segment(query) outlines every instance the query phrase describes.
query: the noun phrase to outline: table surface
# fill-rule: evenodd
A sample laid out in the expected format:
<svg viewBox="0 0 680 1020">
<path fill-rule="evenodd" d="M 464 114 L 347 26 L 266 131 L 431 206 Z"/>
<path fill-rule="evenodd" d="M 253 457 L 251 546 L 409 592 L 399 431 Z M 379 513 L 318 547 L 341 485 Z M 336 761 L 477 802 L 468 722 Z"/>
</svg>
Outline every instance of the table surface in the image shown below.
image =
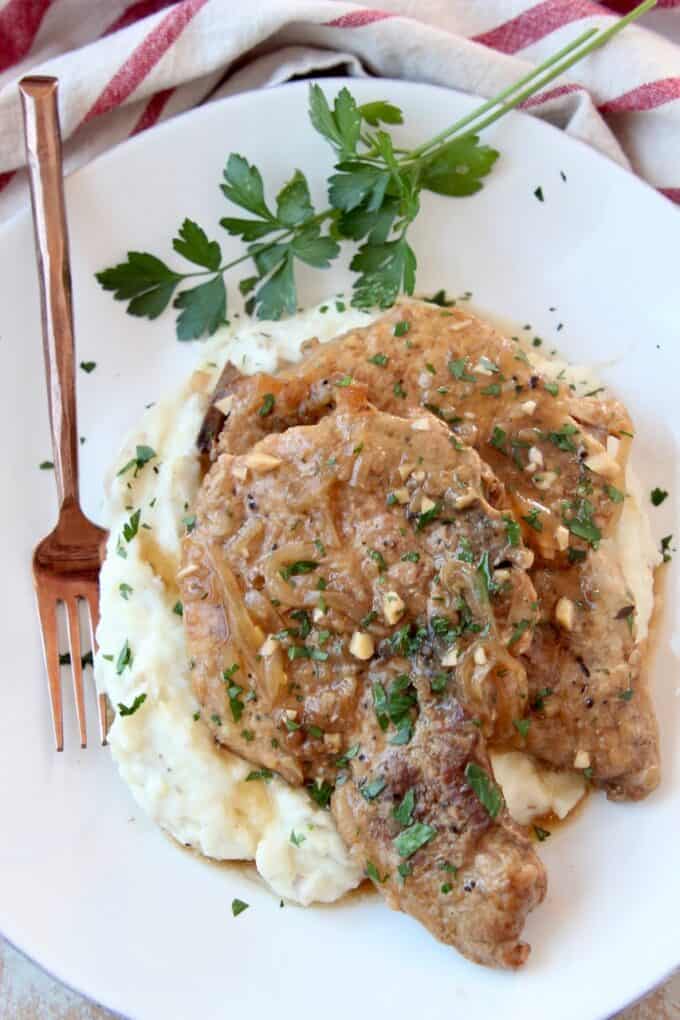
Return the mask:
<svg viewBox="0 0 680 1020">
<path fill-rule="evenodd" d="M 7 943 L 0 938 L 0 1020 L 112 1020 L 114 1014 L 87 1001 L 81 996 L 67 989 L 46 974 L 35 964 L 20 954 Z M 615 1020 L 680 1020 L 680 971 L 674 977 L 639 1003 L 619 1014 Z"/>
</svg>

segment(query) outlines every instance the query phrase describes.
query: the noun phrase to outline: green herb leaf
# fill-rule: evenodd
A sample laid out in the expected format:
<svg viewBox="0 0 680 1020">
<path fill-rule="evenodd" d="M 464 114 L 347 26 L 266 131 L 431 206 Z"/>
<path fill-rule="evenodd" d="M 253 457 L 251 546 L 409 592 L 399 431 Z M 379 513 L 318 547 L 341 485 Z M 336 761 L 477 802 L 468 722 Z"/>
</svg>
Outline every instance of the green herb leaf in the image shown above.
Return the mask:
<svg viewBox="0 0 680 1020">
<path fill-rule="evenodd" d="M 389 876 L 387 873 L 381 878 L 375 865 L 371 861 L 367 861 L 365 868 L 365 873 L 368 878 L 379 884 L 383 884 Z"/>
<path fill-rule="evenodd" d="M 400 825 L 405 828 L 411 825 L 413 821 L 413 813 L 415 806 L 415 788 L 410 788 L 405 794 L 400 803 L 393 808 L 392 812 L 393 816 Z"/>
<path fill-rule="evenodd" d="M 386 784 L 385 778 L 380 777 L 360 787 L 361 794 L 365 800 L 370 801 L 378 797 L 380 793 L 382 793 L 385 788 Z"/>
<path fill-rule="evenodd" d="M 305 842 L 306 838 L 305 834 L 296 834 L 294 830 L 291 830 L 290 837 L 290 843 L 298 848 Z"/>
<path fill-rule="evenodd" d="M 453 140 L 443 145 L 426 165 L 421 175 L 420 183 L 423 188 L 440 194 L 459 197 L 472 195 L 482 189 L 481 179 L 489 174 L 500 154 L 497 150 L 481 144 L 478 135 L 470 134 Z"/>
<path fill-rule="evenodd" d="M 126 639 L 116 661 L 116 674 L 121 675 L 126 668 L 132 668 L 133 656 L 128 640 Z"/>
<path fill-rule="evenodd" d="M 531 627 L 531 621 L 527 619 L 522 619 L 514 625 L 512 633 L 507 645 L 508 649 L 518 642 L 527 629 Z"/>
<path fill-rule="evenodd" d="M 306 560 L 298 560 L 281 568 L 279 572 L 282 578 L 287 581 L 292 577 L 296 576 L 305 575 L 315 570 L 319 565 L 318 561 Z"/>
<path fill-rule="evenodd" d="M 124 717 L 134 715 L 141 706 L 147 700 L 147 693 L 143 693 L 136 696 L 129 707 L 122 703 L 118 703 L 119 716 Z"/>
<path fill-rule="evenodd" d="M 115 299 L 129 301 L 127 312 L 132 315 L 152 319 L 157 318 L 167 306 L 181 277 L 159 259 L 149 253 L 128 251 L 127 261 L 97 273 L 95 277 L 104 290 L 112 291 Z"/>
<path fill-rule="evenodd" d="M 133 588 L 128 584 L 123 582 L 119 584 L 119 592 L 122 598 L 127 601 L 133 592 Z"/>
<path fill-rule="evenodd" d="M 178 236 L 172 242 L 174 250 L 188 260 L 199 266 L 215 271 L 221 266 L 221 250 L 219 244 L 215 241 L 209 241 L 205 231 L 195 222 L 187 218 L 180 228 Z"/>
<path fill-rule="evenodd" d="M 224 181 L 221 186 L 221 190 L 227 198 L 235 204 L 267 220 L 273 220 L 272 215 L 265 202 L 262 178 L 258 169 L 239 154 L 233 153 L 229 156 L 224 172 Z"/>
<path fill-rule="evenodd" d="M 508 542 L 511 547 L 519 547 L 521 540 L 521 530 L 519 525 L 509 514 L 503 514 L 502 518 L 505 524 L 506 531 L 506 535 Z"/>
<path fill-rule="evenodd" d="M 381 244 L 363 244 L 350 263 L 350 269 L 360 274 L 353 286 L 354 291 L 352 305 L 361 308 L 379 307 L 384 308 L 392 305 L 401 291 L 407 294 L 412 294 L 415 286 L 416 256 L 404 236 L 395 241 L 387 241 Z"/>
<path fill-rule="evenodd" d="M 415 822 L 401 832 L 393 841 L 395 847 L 400 857 L 408 859 L 429 842 L 437 835 L 437 830 L 429 825 L 419 822 Z"/>
<path fill-rule="evenodd" d="M 485 769 L 474 762 L 468 762 L 465 771 L 465 776 L 469 785 L 491 818 L 495 818 L 503 807 L 504 801 L 502 791 Z"/>
<path fill-rule="evenodd" d="M 377 126 L 381 123 L 390 124 L 399 124 L 403 123 L 403 115 L 400 109 L 388 101 L 375 101 L 360 105 L 359 110 L 360 115 L 370 126 Z"/>
<path fill-rule="evenodd" d="M 463 359 L 455 359 L 448 362 L 448 369 L 451 375 L 455 378 L 462 381 L 476 382 L 476 377 L 468 372 L 466 369 L 466 359 L 462 358 Z"/>
<path fill-rule="evenodd" d="M 124 523 L 123 528 L 123 536 L 126 542 L 130 543 L 137 534 L 139 529 L 139 525 L 141 516 L 141 509 L 137 509 L 131 516 L 128 522 Z"/>
<path fill-rule="evenodd" d="M 93 361 L 80 361 L 80 367 L 86 374 L 90 374 L 97 368 L 97 363 Z"/>
<path fill-rule="evenodd" d="M 527 737 L 530 728 L 531 718 L 525 718 L 523 719 L 517 719 L 513 720 L 513 725 L 517 731 L 523 738 Z"/>
<path fill-rule="evenodd" d="M 536 837 L 539 842 L 542 842 L 551 836 L 551 832 L 539 826 L 534 825 L 533 830 Z"/>
<path fill-rule="evenodd" d="M 656 507 L 660 505 L 666 499 L 668 495 L 667 491 L 657 487 L 656 487 L 650 492 L 650 497 L 652 504 Z"/>
<path fill-rule="evenodd" d="M 618 504 L 622 503 L 624 500 L 624 493 L 620 490 L 612 485 L 607 485 L 606 490 L 607 494 L 612 502 Z"/>
<path fill-rule="evenodd" d="M 324 808 L 328 807 L 334 788 L 326 780 L 307 783 L 306 787 L 310 797 L 319 807 Z"/>
<path fill-rule="evenodd" d="M 226 314 L 226 291 L 222 275 L 218 274 L 210 280 L 188 290 L 181 291 L 174 300 L 173 307 L 181 309 L 177 322 L 177 336 L 180 341 L 194 340 L 206 334 L 212 336 L 225 320 Z"/>
<path fill-rule="evenodd" d="M 235 897 L 232 901 L 231 907 L 233 916 L 235 917 L 242 913 L 249 908 L 249 904 Z"/>
</svg>

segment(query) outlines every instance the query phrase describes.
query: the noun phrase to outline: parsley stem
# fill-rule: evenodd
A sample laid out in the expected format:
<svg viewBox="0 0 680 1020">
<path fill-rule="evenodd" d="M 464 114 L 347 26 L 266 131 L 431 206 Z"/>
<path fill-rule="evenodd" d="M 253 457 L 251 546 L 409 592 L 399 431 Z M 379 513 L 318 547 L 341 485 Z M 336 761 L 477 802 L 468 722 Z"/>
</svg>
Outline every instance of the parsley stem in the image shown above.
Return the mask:
<svg viewBox="0 0 680 1020">
<path fill-rule="evenodd" d="M 295 233 L 307 228 L 312 224 L 321 223 L 335 215 L 335 210 L 330 207 L 298 226 L 288 228 L 272 240 L 257 248 L 259 252 L 263 252 L 292 237 Z M 184 279 L 205 276 L 223 274 L 228 270 L 253 257 L 253 253 L 248 252 L 220 266 L 216 269 L 207 269 L 177 275 Z"/>
<path fill-rule="evenodd" d="M 600 48 L 631 23 L 656 5 L 657 0 L 645 0 L 625 16 L 605 30 L 591 29 L 539 66 L 535 70 L 491 100 L 487 101 L 473 112 L 413 151 L 412 156 L 418 158 L 424 155 L 431 156 L 430 148 L 439 145 L 494 107 L 494 112 L 474 125 L 467 133 L 478 132 L 492 124 L 588 55 Z M 530 82 L 529 86 L 516 94 L 506 102 L 501 101 L 516 92 L 517 88 Z"/>
<path fill-rule="evenodd" d="M 507 98 L 523 86 L 528 84 L 549 68 L 568 55 L 597 34 L 598 29 L 590 29 L 581 35 L 555 54 L 548 60 L 536 67 L 495 96 L 452 125 L 412 151 L 411 156 L 419 157 L 477 119 Z"/>
</svg>

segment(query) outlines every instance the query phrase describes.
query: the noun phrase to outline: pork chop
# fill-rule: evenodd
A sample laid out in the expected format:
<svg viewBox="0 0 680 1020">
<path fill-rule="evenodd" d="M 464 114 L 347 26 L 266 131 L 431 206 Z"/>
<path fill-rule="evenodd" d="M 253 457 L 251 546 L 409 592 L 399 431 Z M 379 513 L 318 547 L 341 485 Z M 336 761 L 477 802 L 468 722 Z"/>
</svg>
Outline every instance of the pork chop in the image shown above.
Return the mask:
<svg viewBox="0 0 680 1020">
<path fill-rule="evenodd" d="M 335 407 L 340 385 L 349 378 L 365 385 L 372 404 L 398 415 L 423 406 L 448 425 L 455 440 L 473 446 L 503 484 L 491 499 L 514 513 L 526 543 L 536 554 L 533 576 L 542 604 L 532 620 L 540 626 L 539 638 L 526 661 L 530 696 L 525 737 L 516 732 L 514 742 L 557 767 L 580 767 L 614 799 L 639 799 L 655 788 L 659 779 L 658 732 L 639 649 L 630 634 L 635 607 L 607 541 L 617 524 L 625 489 L 625 467 L 633 429 L 626 411 L 618 401 L 575 397 L 566 384 L 547 380 L 533 369 L 518 342 L 504 337 L 469 312 L 404 301 L 365 329 L 354 330 L 324 346 L 310 340 L 302 363 L 275 375 L 240 376 L 233 369 L 219 397 L 227 416 L 211 420 L 210 433 L 222 451 L 241 454 L 268 433 L 316 421 Z M 616 454 L 608 450 L 608 440 L 615 440 Z M 601 569 L 605 556 L 611 569 Z"/>
<path fill-rule="evenodd" d="M 196 692 L 216 739 L 254 763 L 253 780 L 267 780 L 274 770 L 296 785 L 306 784 L 317 803 L 330 804 L 342 835 L 391 904 L 417 917 L 438 937 L 479 963 L 510 967 L 521 965 L 530 950 L 519 938 L 526 915 L 545 895 L 545 874 L 526 834 L 509 819 L 485 752 L 486 739 L 509 739 L 528 702 L 526 675 L 517 655 L 530 643 L 537 596 L 525 570 L 534 558 L 520 540 L 517 521 L 491 506 L 487 495 L 498 496 L 498 484 L 475 452 L 458 441 L 441 421 L 425 411 L 404 419 L 367 406 L 364 387 L 339 378 L 334 411 L 316 424 L 270 434 L 239 456 L 223 452 L 207 475 L 195 506 L 195 524 L 185 539 L 181 580 L 185 624 Z M 408 792 L 413 809 L 392 814 Z"/>
</svg>

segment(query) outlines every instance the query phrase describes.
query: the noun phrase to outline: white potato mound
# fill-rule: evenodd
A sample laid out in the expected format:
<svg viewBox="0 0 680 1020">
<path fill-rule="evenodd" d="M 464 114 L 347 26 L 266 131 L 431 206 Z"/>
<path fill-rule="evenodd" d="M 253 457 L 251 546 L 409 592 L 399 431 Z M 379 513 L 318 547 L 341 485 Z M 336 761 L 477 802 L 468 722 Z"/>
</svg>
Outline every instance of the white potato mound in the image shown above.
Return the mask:
<svg viewBox="0 0 680 1020">
<path fill-rule="evenodd" d="M 278 895 L 303 904 L 333 901 L 360 883 L 363 873 L 350 859 L 329 812 L 317 808 L 304 790 L 294 789 L 280 779 L 247 778 L 256 768 L 216 744 L 202 721 L 193 691 L 176 581 L 184 524 L 201 481 L 195 441 L 217 379 L 227 359 L 247 373 L 276 370 L 281 361 L 297 361 L 302 341 L 314 335 L 323 343 L 348 329 L 368 324 L 374 316 L 348 309 L 333 300 L 283 322 L 229 327 L 201 347 L 197 369 L 177 394 L 154 405 L 127 441 L 107 482 L 107 520 L 110 536 L 101 578 L 101 619 L 98 631 L 99 652 L 95 662 L 98 688 L 107 694 L 113 706 L 132 707 L 136 697 L 146 696 L 133 715 L 117 711 L 108 739 L 121 776 L 142 808 L 177 841 L 217 860 L 254 860 L 260 875 Z M 519 751 L 493 755 L 493 767 L 513 816 L 522 823 L 551 812 L 563 818 L 585 794 L 585 783 L 580 773 L 553 773 Z M 653 569 L 658 559 L 632 477 L 618 535 L 625 576 L 637 607 L 637 639 L 644 639 L 653 602 Z"/>
</svg>

